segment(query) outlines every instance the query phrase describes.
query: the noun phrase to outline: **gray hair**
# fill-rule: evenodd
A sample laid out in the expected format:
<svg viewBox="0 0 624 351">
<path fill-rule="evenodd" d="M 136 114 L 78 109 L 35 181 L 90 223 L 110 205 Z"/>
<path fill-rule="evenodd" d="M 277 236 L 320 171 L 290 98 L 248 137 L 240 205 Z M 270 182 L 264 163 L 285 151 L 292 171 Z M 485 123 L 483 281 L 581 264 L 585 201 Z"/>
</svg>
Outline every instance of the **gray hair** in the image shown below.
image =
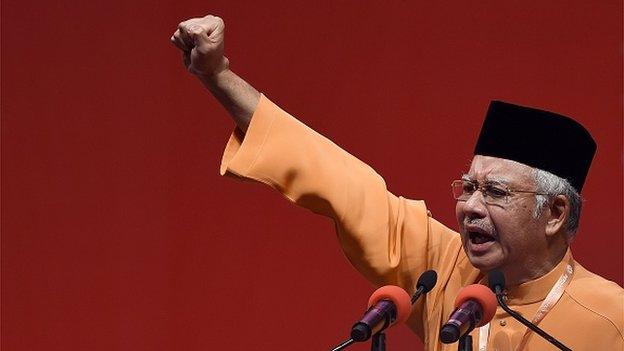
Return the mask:
<svg viewBox="0 0 624 351">
<path fill-rule="evenodd" d="M 535 177 L 537 191 L 548 195 L 536 195 L 536 204 L 533 215 L 535 219 L 540 215 L 551 199 L 558 195 L 564 195 L 568 200 L 570 204 L 570 209 L 568 217 L 564 227 L 567 233 L 569 241 L 573 238 L 578 228 L 582 203 L 582 199 L 580 195 L 576 190 L 567 180 L 546 171 L 536 168 L 534 173 Z"/>
</svg>

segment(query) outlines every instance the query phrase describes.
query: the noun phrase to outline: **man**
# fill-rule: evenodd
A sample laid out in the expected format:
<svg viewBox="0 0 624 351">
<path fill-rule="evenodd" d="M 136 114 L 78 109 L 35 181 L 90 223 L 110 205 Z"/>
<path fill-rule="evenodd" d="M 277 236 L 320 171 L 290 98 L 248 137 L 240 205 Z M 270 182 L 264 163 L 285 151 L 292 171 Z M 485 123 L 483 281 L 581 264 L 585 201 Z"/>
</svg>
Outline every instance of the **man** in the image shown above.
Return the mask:
<svg viewBox="0 0 624 351">
<path fill-rule="evenodd" d="M 295 203 L 334 219 L 341 245 L 353 265 L 375 285 L 396 284 L 413 293 L 415 280 L 425 269 L 436 269 L 439 277 L 436 287 L 414 306 L 407 324 L 422 338 L 428 350 L 454 350 L 458 346 L 439 343 L 439 329 L 451 312 L 457 292 L 469 284 L 483 283 L 485 275 L 493 269 L 501 269 L 507 280 L 507 300 L 509 305 L 572 349 L 620 350 L 623 346 L 623 309 L 624 289 L 590 272 L 574 261 L 568 247 L 577 228 L 581 204 L 580 193 L 595 150 L 593 139 L 582 126 L 568 118 L 551 113 L 501 102 L 492 102 L 479 138 L 470 170 L 459 180 L 453 181 L 453 190 L 457 200 L 456 213 L 460 229 L 460 236 L 431 218 L 423 202 L 404 199 L 388 192 L 383 179 L 369 167 L 283 111 L 230 70 L 227 58 L 223 54 L 224 24 L 218 17 L 207 16 L 181 22 L 171 39 L 182 52 L 185 65 L 227 109 L 237 126 L 224 152 L 221 174 L 257 180 L 270 185 Z M 554 347 L 499 309 L 491 323 L 472 332 L 478 350 L 548 350 Z M 553 140 L 565 148 L 568 154 L 552 153 Z"/>
</svg>

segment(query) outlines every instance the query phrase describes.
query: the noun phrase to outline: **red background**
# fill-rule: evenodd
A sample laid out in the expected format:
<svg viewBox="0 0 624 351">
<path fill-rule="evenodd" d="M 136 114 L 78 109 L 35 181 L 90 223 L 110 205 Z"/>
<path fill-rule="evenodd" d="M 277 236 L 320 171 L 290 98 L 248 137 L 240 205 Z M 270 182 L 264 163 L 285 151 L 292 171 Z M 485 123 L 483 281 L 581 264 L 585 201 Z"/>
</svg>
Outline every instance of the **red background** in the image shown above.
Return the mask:
<svg viewBox="0 0 624 351">
<path fill-rule="evenodd" d="M 2 346 L 4 350 L 257 350 L 278 349 L 327 350 L 345 337 L 352 322 L 360 316 L 372 288 L 347 264 L 335 240 L 331 222 L 288 204 L 281 196 L 262 186 L 218 177 L 218 167 L 222 150 L 232 126 L 225 112 L 182 67 L 178 51 L 168 41 L 179 21 L 213 12 L 226 20 L 226 49 L 232 68 L 278 104 L 376 168 L 385 177 L 392 192 L 425 200 L 436 218 L 456 228 L 449 182 L 466 169 L 488 101 L 496 98 L 573 115 L 591 131 L 600 146 L 584 192 L 586 200 L 579 237 L 572 247 L 576 257 L 590 270 L 623 284 L 622 169 L 622 9 L 621 1 L 439 2 L 392 1 L 382 2 L 213 2 L 91 1 L 4 1 L 2 7 Z M 417 338 L 402 326 L 389 333 L 389 349 L 416 349 Z M 368 350 L 367 344 L 352 349 Z"/>
</svg>

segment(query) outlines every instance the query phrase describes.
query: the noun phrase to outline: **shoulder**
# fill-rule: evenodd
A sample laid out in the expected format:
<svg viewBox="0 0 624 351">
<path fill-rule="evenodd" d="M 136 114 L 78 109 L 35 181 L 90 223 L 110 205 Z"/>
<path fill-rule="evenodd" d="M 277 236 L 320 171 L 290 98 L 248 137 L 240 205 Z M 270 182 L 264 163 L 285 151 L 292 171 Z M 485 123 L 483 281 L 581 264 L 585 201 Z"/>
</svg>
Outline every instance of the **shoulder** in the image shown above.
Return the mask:
<svg viewBox="0 0 624 351">
<path fill-rule="evenodd" d="M 624 289 L 617 284 L 589 271 L 576 262 L 574 277 L 566 290 L 566 294 L 588 313 L 593 315 L 593 319 L 602 321 L 607 326 L 615 327 L 621 338 L 624 333 Z"/>
</svg>

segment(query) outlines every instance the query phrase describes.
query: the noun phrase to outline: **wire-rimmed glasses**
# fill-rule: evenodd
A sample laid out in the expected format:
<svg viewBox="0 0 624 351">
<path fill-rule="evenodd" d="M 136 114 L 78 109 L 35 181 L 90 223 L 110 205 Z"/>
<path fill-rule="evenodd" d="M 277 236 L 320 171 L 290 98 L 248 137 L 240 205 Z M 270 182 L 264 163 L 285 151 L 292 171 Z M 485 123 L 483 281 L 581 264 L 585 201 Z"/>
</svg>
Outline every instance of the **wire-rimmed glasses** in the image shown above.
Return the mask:
<svg viewBox="0 0 624 351">
<path fill-rule="evenodd" d="M 472 180 L 454 180 L 451 185 L 454 198 L 459 201 L 466 201 L 477 191 L 481 191 L 486 204 L 503 205 L 508 203 L 510 197 L 517 193 L 524 193 L 540 195 L 547 195 L 547 194 L 534 191 L 513 189 L 502 183 L 495 181 L 486 181 L 482 183 Z"/>
</svg>

